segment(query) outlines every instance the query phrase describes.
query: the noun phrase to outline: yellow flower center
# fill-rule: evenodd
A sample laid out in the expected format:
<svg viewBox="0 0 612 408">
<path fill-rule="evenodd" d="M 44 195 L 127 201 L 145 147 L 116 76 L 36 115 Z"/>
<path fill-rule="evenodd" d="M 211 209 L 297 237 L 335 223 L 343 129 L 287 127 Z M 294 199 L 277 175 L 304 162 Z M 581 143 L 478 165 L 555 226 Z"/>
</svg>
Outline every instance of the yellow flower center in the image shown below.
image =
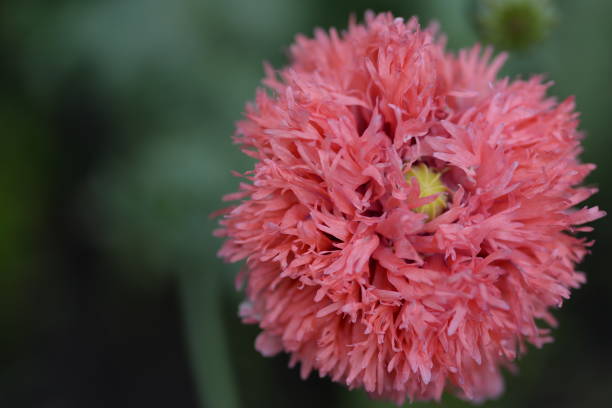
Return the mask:
<svg viewBox="0 0 612 408">
<path fill-rule="evenodd" d="M 427 214 L 430 221 L 442 213 L 447 208 L 447 194 L 449 190 L 443 183 L 441 179 L 442 173 L 431 169 L 426 165 L 422 163 L 412 167 L 406 174 L 406 179 L 409 184 L 414 177 L 419 184 L 420 192 L 419 198 L 422 198 L 437 194 L 436 199 L 429 203 L 414 209 L 415 212 Z"/>
</svg>

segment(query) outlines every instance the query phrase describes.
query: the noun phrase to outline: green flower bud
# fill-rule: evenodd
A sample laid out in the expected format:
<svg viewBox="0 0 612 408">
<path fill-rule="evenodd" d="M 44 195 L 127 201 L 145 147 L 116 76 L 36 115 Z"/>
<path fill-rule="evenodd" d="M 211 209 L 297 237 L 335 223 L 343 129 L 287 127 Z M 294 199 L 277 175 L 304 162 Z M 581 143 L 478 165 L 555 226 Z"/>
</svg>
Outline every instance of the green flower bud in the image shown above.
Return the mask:
<svg viewBox="0 0 612 408">
<path fill-rule="evenodd" d="M 476 19 L 479 32 L 483 41 L 492 44 L 499 49 L 514 50 L 525 49 L 546 37 L 549 33 L 556 20 L 557 12 L 552 1 L 548 0 L 479 0 Z"/>
</svg>

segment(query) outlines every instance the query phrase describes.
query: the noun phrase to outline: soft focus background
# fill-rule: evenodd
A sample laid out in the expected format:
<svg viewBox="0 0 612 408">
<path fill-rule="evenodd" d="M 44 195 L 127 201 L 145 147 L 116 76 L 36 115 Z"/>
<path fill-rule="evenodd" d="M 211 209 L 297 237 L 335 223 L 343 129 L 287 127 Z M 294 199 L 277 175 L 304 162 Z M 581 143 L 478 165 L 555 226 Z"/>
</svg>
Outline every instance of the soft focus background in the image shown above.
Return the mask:
<svg viewBox="0 0 612 408">
<path fill-rule="evenodd" d="M 238 181 L 229 171 L 244 171 L 252 165 L 231 142 L 232 129 L 263 75 L 262 60 L 279 67 L 286 62 L 286 50 L 297 32 L 311 34 L 315 26 L 345 28 L 350 12 L 362 18 L 364 10 L 392 11 L 398 16 L 418 15 L 422 21 L 439 20 L 453 50 L 480 41 L 492 41 L 512 52 L 503 74 L 528 76 L 542 71 L 557 83 L 550 91 L 562 98 L 575 93 L 586 137 L 583 160 L 599 165 L 589 181 L 602 191 L 589 202 L 612 209 L 612 140 L 610 132 L 612 97 L 612 2 L 596 0 L 521 1 L 506 14 L 497 8 L 504 1 L 428 0 L 377 1 L 353 0 L 228 0 L 215 2 L 198 0 L 65 0 L 49 1 L 11 0 L 0 2 L 0 407 L 213 407 L 390 407 L 313 375 L 307 382 L 299 380 L 298 369 L 287 370 L 287 357 L 263 358 L 252 348 L 257 328 L 240 324 L 236 309 L 242 294 L 234 292 L 233 279 L 240 266 L 223 264 L 215 256 L 221 242 L 210 234 L 217 224 L 208 214 L 223 207 L 221 196 L 237 189 Z M 593 253 L 582 266 L 590 281 L 557 313 L 561 326 L 554 331 L 556 342 L 531 353 L 518 363 L 520 376 L 508 375 L 506 395 L 484 407 L 604 407 L 612 397 L 612 279 L 609 257 L 612 252 L 612 217 L 595 222 Z M 447 396 L 441 406 L 470 406 Z"/>
</svg>

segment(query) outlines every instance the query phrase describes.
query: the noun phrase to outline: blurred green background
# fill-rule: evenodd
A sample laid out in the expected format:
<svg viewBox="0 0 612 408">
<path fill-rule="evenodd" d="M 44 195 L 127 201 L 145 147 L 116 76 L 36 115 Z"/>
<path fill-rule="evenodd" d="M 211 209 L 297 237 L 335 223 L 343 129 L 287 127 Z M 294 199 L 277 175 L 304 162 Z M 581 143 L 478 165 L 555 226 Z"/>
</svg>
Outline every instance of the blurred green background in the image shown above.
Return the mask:
<svg viewBox="0 0 612 408">
<path fill-rule="evenodd" d="M 315 26 L 345 28 L 350 12 L 362 18 L 364 10 L 391 11 L 398 16 L 418 15 L 422 22 L 439 20 L 453 50 L 483 40 L 513 49 L 503 74 L 528 76 L 542 71 L 557 83 L 550 92 L 562 98 L 575 93 L 586 137 L 583 160 L 599 165 L 588 181 L 602 190 L 589 203 L 612 209 L 612 143 L 609 134 L 612 99 L 612 2 L 596 0 L 525 1 L 508 14 L 498 11 L 499 1 L 453 0 L 352 1 L 242 0 L 209 1 L 195 0 L 65 0 L 49 1 L 11 0 L 0 3 L 0 336 L 0 407 L 323 407 L 391 407 L 314 375 L 302 382 L 296 369 L 286 369 L 288 357 L 263 358 L 252 348 L 257 328 L 240 324 L 236 308 L 242 295 L 234 291 L 233 280 L 239 266 L 224 264 L 215 257 L 221 242 L 210 235 L 216 224 L 208 214 L 223 207 L 221 196 L 237 189 L 238 181 L 229 171 L 245 171 L 252 165 L 231 142 L 232 129 L 263 75 L 262 60 L 279 67 L 286 63 L 286 51 L 297 32 L 310 34 Z M 607 407 L 612 396 L 612 277 L 607 256 L 612 252 L 612 222 L 609 217 L 595 223 L 593 254 L 581 265 L 590 281 L 557 313 L 561 326 L 554 331 L 555 343 L 533 351 L 519 362 L 519 376 L 508 375 L 506 395 L 484 407 Z M 441 406 L 470 406 L 447 396 Z"/>
</svg>

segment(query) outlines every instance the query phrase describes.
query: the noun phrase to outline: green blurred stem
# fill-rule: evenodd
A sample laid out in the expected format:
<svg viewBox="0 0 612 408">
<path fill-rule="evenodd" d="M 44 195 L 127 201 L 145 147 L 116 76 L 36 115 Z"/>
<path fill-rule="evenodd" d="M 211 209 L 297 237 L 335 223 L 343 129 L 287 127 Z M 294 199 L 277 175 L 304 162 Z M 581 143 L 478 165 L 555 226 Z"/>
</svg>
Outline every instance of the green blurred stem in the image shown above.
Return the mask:
<svg viewBox="0 0 612 408">
<path fill-rule="evenodd" d="M 183 272 L 180 276 L 180 289 L 182 301 L 184 319 L 193 375 L 201 406 L 219 408 L 240 408 L 239 399 L 230 363 L 226 339 L 226 334 L 221 319 L 218 276 L 213 273 L 206 273 L 194 267 L 195 271 Z"/>
</svg>

